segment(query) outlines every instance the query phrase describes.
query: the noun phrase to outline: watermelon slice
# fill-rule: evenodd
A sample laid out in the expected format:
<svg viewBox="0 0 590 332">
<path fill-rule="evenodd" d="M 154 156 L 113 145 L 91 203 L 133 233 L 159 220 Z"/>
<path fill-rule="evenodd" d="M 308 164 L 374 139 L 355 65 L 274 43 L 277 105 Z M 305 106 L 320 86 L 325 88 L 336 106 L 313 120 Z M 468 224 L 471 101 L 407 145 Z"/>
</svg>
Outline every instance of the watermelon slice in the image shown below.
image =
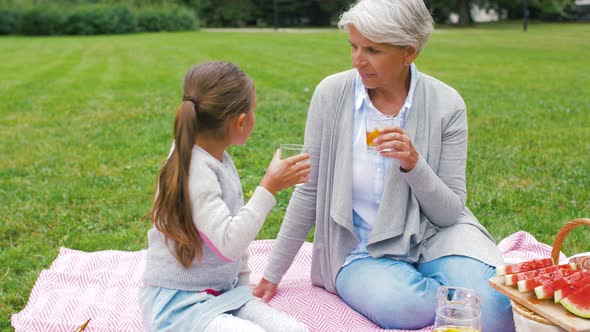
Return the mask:
<svg viewBox="0 0 590 332">
<path fill-rule="evenodd" d="M 587 277 L 582 280 L 575 282 L 575 283 L 562 288 L 555 291 L 554 295 L 554 299 L 555 303 L 558 303 L 563 299 L 567 297 L 576 291 L 582 288 L 587 285 L 590 285 L 590 277 Z"/>
<path fill-rule="evenodd" d="M 541 275 L 530 279 L 518 281 L 517 285 L 520 292 L 525 292 L 532 291 L 536 287 L 546 284 L 550 282 L 570 275 L 576 273 L 576 270 L 568 269 L 561 269 L 556 271 Z"/>
<path fill-rule="evenodd" d="M 575 268 L 575 265 L 573 266 L 569 264 L 564 264 L 562 265 L 556 265 L 543 268 L 515 274 L 509 274 L 505 276 L 505 284 L 509 286 L 515 284 L 519 281 L 533 278 L 543 274 L 549 273 L 561 269 L 570 269 Z"/>
<path fill-rule="evenodd" d="M 501 276 L 501 275 L 512 274 L 534 270 L 543 268 L 548 267 L 553 265 L 552 258 L 544 258 L 542 259 L 538 259 L 507 265 L 503 265 L 496 267 L 496 275 Z"/>
<path fill-rule="evenodd" d="M 539 286 L 534 289 L 536 295 L 538 299 L 546 299 L 553 298 L 555 290 L 557 290 L 573 284 L 587 277 L 590 277 L 590 271 L 581 271 L 573 274 L 569 276 L 555 280 L 546 284 Z"/>
<path fill-rule="evenodd" d="M 590 318 L 590 284 L 589 286 L 585 286 L 567 297 L 561 300 L 560 304 L 561 303 L 567 310 L 580 317 L 586 318 Z"/>
</svg>

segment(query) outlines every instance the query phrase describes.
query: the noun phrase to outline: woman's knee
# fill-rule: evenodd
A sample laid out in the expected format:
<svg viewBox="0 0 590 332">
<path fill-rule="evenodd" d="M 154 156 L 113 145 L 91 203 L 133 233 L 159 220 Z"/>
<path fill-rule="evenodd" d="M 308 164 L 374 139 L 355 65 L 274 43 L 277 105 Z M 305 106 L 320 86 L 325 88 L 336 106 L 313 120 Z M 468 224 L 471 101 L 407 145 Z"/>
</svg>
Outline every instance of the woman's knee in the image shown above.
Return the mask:
<svg viewBox="0 0 590 332">
<path fill-rule="evenodd" d="M 469 257 L 461 256 L 446 256 L 431 262 L 421 264 L 418 269 L 426 275 L 430 275 L 436 278 L 446 285 L 459 286 L 473 289 L 482 296 L 482 325 L 484 331 L 514 331 L 514 324 L 510 302 L 508 298 L 494 289 L 489 284 L 489 278 L 495 275 L 495 268 L 480 261 Z"/>
<path fill-rule="evenodd" d="M 370 291 L 364 294 L 357 294 L 353 296 L 350 294 L 342 294 L 342 299 L 351 307 L 368 318 L 379 326 L 389 329 L 394 328 L 417 328 L 429 325 L 434 320 L 434 300 L 426 298 L 417 294 L 413 294 L 406 289 L 396 289 L 385 287 L 377 291 Z"/>
<path fill-rule="evenodd" d="M 337 288 L 340 296 L 345 303 L 383 328 L 402 328 L 409 329 L 423 327 L 432 324 L 434 318 L 436 289 L 440 285 L 433 279 L 424 277 L 410 265 L 400 262 L 400 266 L 381 266 L 374 268 L 361 264 L 354 266 L 343 274 L 339 274 L 337 281 Z M 370 268 L 370 274 L 366 269 Z"/>
</svg>

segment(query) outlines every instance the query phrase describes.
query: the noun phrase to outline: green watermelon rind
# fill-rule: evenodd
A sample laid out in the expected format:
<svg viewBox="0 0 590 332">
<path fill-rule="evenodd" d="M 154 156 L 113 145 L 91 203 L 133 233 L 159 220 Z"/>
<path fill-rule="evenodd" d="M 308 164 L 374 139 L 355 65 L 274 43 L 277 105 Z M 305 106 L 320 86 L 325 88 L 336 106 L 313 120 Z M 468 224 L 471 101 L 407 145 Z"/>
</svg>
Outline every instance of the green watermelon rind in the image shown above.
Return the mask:
<svg viewBox="0 0 590 332">
<path fill-rule="evenodd" d="M 564 299 L 562 299 L 560 303 L 569 311 L 574 314 L 580 317 L 586 318 L 590 318 L 590 286 L 585 286 L 585 287 L 570 295 Z M 587 301 L 576 305 L 575 301 L 580 302 L 583 300 Z M 581 307 L 583 304 L 584 308 Z"/>
</svg>

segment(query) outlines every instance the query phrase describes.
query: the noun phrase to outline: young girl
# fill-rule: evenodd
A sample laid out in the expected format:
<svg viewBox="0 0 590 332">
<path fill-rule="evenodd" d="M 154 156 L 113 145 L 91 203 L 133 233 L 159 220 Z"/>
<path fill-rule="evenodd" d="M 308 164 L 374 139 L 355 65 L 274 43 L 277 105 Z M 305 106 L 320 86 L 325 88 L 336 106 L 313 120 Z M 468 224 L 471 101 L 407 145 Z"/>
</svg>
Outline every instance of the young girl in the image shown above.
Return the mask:
<svg viewBox="0 0 590 332">
<path fill-rule="evenodd" d="M 155 202 L 150 214 L 154 226 L 148 233 L 149 244 L 143 280 L 144 284 L 139 299 L 146 331 L 307 331 L 305 325 L 291 317 L 253 298 L 249 285 L 249 270 L 247 262 L 247 246 L 254 239 L 275 202 L 274 195 L 277 191 L 307 180 L 310 169 L 309 155 L 303 154 L 282 160 L 275 154 L 264 176 L 248 202 L 245 206 L 240 180 L 231 158 L 225 151 L 228 146 L 245 144 L 254 127 L 255 92 L 252 80 L 237 66 L 224 62 L 210 62 L 191 68 L 184 78 L 183 101 L 177 110 L 174 126 L 174 146 L 160 173 Z"/>
</svg>

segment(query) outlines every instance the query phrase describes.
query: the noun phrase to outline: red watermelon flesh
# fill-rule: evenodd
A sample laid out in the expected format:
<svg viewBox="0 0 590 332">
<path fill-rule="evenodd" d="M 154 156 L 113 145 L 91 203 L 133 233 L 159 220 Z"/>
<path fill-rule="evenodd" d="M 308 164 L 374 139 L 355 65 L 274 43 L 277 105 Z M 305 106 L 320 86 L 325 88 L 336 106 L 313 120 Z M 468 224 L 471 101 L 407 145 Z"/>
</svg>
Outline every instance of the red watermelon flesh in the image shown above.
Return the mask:
<svg viewBox="0 0 590 332">
<path fill-rule="evenodd" d="M 500 276 L 502 275 L 519 273 L 548 267 L 553 265 L 552 258 L 544 258 L 542 259 L 537 259 L 508 265 L 504 265 L 496 267 L 496 275 Z"/>
<path fill-rule="evenodd" d="M 590 277 L 590 271 L 581 271 L 573 274 L 553 281 L 543 285 L 539 286 L 534 289 L 536 295 L 538 299 L 548 299 L 553 297 L 556 290 L 560 289 L 573 284 L 587 277 Z"/>
<path fill-rule="evenodd" d="M 578 316 L 585 318 L 590 318 L 590 284 L 589 286 L 585 286 L 567 297 L 561 300 L 561 304 L 569 311 Z"/>
<path fill-rule="evenodd" d="M 519 291 L 522 292 L 532 291 L 536 287 L 543 285 L 555 280 L 568 276 L 577 272 L 576 270 L 568 269 L 561 269 L 556 271 L 545 274 L 526 280 L 522 280 L 517 283 Z"/>
<path fill-rule="evenodd" d="M 530 271 L 514 274 L 510 274 L 505 276 L 505 285 L 514 285 L 519 281 L 533 278 L 543 274 L 549 273 L 561 269 L 570 269 L 576 267 L 568 264 L 561 265 L 556 265 L 548 267 Z"/>
<path fill-rule="evenodd" d="M 554 299 L 555 303 L 559 303 L 561 300 L 567 297 L 585 286 L 590 285 L 590 277 L 587 277 L 582 280 L 578 281 L 575 283 L 562 288 L 555 291 L 554 295 Z"/>
</svg>

